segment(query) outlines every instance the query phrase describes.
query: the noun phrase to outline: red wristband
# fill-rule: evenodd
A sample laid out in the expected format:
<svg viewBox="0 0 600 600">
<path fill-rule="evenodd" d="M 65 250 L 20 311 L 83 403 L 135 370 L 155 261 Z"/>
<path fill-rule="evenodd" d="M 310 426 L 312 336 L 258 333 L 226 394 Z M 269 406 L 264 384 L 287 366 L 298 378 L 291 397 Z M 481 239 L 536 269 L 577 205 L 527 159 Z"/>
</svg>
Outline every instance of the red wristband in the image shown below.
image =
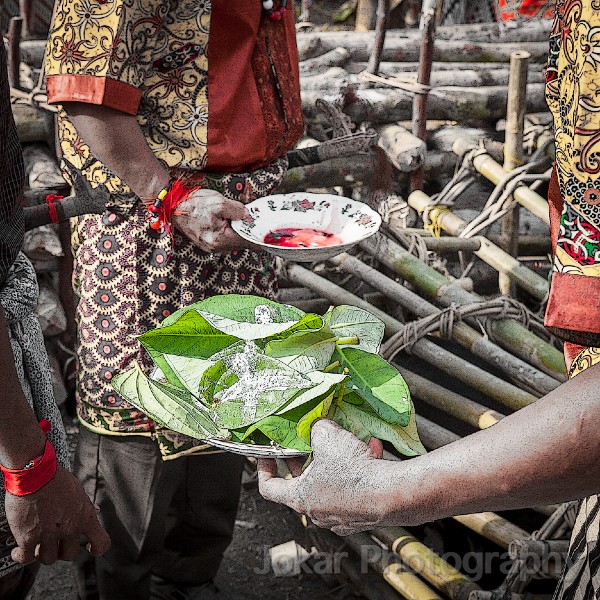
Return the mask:
<svg viewBox="0 0 600 600">
<path fill-rule="evenodd" d="M 43 456 L 34 459 L 25 469 L 8 469 L 0 465 L 0 469 L 4 475 L 5 491 L 15 496 L 23 496 L 35 493 L 50 481 L 56 473 L 57 465 L 55 449 L 47 439 Z M 50 423 L 43 418 L 40 422 L 40 426 L 46 435 L 49 431 L 51 427 Z"/>
<path fill-rule="evenodd" d="M 46 198 L 46 201 L 48 205 L 49 215 L 52 223 L 56 224 L 60 223 L 57 210 L 54 202 L 58 202 L 65 197 L 53 194 L 49 194 Z"/>
</svg>

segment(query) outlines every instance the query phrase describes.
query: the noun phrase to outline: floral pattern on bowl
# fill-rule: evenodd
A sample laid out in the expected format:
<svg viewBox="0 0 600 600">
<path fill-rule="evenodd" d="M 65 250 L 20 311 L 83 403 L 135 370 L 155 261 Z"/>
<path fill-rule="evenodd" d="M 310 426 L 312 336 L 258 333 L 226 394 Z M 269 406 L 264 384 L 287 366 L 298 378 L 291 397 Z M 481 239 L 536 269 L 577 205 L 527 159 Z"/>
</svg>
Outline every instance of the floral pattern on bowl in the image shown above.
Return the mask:
<svg viewBox="0 0 600 600">
<path fill-rule="evenodd" d="M 232 222 L 233 229 L 243 238 L 282 258 L 299 262 L 312 262 L 326 260 L 346 251 L 378 231 L 381 225 L 381 216 L 365 204 L 340 196 L 329 194 L 294 193 L 263 197 L 247 205 L 249 216 L 242 220 Z M 282 228 L 311 228 L 328 231 L 343 239 L 343 243 L 339 245 L 315 248 L 286 248 L 264 243 L 265 235 Z"/>
</svg>

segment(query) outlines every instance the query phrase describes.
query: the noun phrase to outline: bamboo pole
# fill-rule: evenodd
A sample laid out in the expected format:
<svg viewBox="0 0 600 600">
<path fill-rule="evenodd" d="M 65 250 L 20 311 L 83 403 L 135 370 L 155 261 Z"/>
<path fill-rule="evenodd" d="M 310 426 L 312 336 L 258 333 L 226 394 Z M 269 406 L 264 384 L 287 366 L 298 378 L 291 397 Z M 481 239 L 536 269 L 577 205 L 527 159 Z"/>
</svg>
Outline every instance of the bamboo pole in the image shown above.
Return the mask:
<svg viewBox="0 0 600 600">
<path fill-rule="evenodd" d="M 533 214 L 546 223 L 550 223 L 548 203 L 544 198 L 526 186 L 524 185 L 517 188 L 514 193 L 515 200 L 522 206 L 526 208 Z M 487 179 L 496 185 L 506 176 L 506 172 L 501 165 L 494 160 L 487 154 L 482 154 L 474 158 L 473 163 L 474 168 Z M 456 154 L 461 156 L 475 147 L 465 141 L 460 139 L 455 142 L 453 149 Z"/>
<path fill-rule="evenodd" d="M 436 589 L 452 600 L 468 600 L 471 591 L 481 589 L 478 585 L 470 580 L 463 574 L 445 561 L 424 544 L 403 528 L 399 527 L 392 527 L 388 528 L 378 528 L 371 533 L 393 552 L 410 568 L 417 573 Z"/>
<path fill-rule="evenodd" d="M 399 562 L 386 560 L 386 553 L 365 533 L 360 533 L 344 538 L 345 543 L 360 556 L 362 561 L 366 561 L 372 569 L 381 574 L 387 583 L 405 598 L 409 600 L 442 600 L 441 596 Z M 379 551 L 372 551 L 376 547 Z"/>
<path fill-rule="evenodd" d="M 540 301 L 544 301 L 547 297 L 549 290 L 549 285 L 547 280 L 521 264 L 518 260 L 482 236 L 479 236 L 480 248 L 474 253 L 486 263 L 508 277 Z M 430 211 L 430 216 L 435 215 L 436 224 L 445 231 L 455 236 L 459 236 L 469 224 L 456 215 L 447 207 L 435 207 Z M 418 190 L 409 195 L 408 204 L 422 215 L 431 205 L 431 198 L 422 191 Z"/>
<path fill-rule="evenodd" d="M 478 429 L 486 429 L 497 423 L 506 416 L 491 409 L 444 388 L 401 366 L 398 369 L 407 383 L 412 395 L 430 405 Z"/>
<path fill-rule="evenodd" d="M 422 338 L 415 343 L 411 352 L 434 366 L 480 391 L 499 402 L 515 410 L 536 402 L 536 397 L 466 361 L 426 339 Z M 290 264 L 287 269 L 288 277 L 296 283 L 312 289 L 337 304 L 350 304 L 369 311 L 384 322 L 388 336 L 403 331 L 405 326 L 382 311 L 344 289 L 300 266 L 295 264 Z"/>
<path fill-rule="evenodd" d="M 430 450 L 435 450 L 444 446 L 460 440 L 460 436 L 421 416 L 422 415 L 416 415 L 417 427 L 421 441 L 426 448 Z"/>
<path fill-rule="evenodd" d="M 475 294 L 468 292 L 445 277 L 394 242 L 381 234 L 376 234 L 359 245 L 387 267 L 407 280 L 419 291 L 443 306 L 449 306 L 453 303 L 464 305 L 481 302 L 481 298 Z M 567 380 L 563 354 L 542 340 L 516 321 L 508 319 L 500 319 L 491 321 L 489 326 L 494 339 L 506 349 L 561 382 Z"/>
<path fill-rule="evenodd" d="M 525 155 L 523 143 L 527 88 L 528 66 L 531 55 L 524 51 L 517 51 L 511 56 L 507 110 L 507 119 L 504 152 L 504 170 L 509 172 L 525 164 Z M 515 259 L 518 255 L 519 226 L 520 224 L 519 205 L 515 204 L 510 212 L 502 219 L 501 230 L 501 242 L 500 247 Z M 507 274 L 501 272 L 499 278 L 499 287 L 502 294 L 516 295 L 516 288 L 515 281 Z"/>
<path fill-rule="evenodd" d="M 531 536 L 528 532 L 510 522 L 494 513 L 488 512 L 475 514 L 458 516 L 453 518 L 458 522 L 492 542 L 505 549 L 509 548 L 510 544 L 516 540 L 526 539 Z"/>
<path fill-rule="evenodd" d="M 485 337 L 482 333 L 463 322 L 454 324 L 452 336 L 455 340 L 474 354 L 505 373 L 527 390 L 533 390 L 540 395 L 544 395 L 555 389 L 559 384 L 556 380 L 506 351 L 502 349 Z M 356 276 L 399 304 L 418 317 L 424 317 L 441 313 L 438 308 L 415 293 L 352 256 L 343 254 L 330 261 L 335 265 Z"/>
</svg>

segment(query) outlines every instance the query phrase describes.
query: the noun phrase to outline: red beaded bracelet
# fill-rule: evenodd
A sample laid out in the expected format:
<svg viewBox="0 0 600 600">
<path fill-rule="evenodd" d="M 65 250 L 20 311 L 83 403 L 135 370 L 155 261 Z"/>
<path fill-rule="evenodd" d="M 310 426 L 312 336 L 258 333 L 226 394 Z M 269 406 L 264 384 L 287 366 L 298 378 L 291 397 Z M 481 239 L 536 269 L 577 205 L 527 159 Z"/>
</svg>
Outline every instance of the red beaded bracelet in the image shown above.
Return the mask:
<svg viewBox="0 0 600 600">
<path fill-rule="evenodd" d="M 55 449 L 47 439 L 43 455 L 34 459 L 22 469 L 8 469 L 0 465 L 0 469 L 4 476 L 5 491 L 15 496 L 23 496 L 32 494 L 36 492 L 49 482 L 55 475 L 57 467 L 57 463 Z M 47 435 L 53 425 L 48 421 L 43 418 L 40 422 L 41 429 Z"/>
</svg>

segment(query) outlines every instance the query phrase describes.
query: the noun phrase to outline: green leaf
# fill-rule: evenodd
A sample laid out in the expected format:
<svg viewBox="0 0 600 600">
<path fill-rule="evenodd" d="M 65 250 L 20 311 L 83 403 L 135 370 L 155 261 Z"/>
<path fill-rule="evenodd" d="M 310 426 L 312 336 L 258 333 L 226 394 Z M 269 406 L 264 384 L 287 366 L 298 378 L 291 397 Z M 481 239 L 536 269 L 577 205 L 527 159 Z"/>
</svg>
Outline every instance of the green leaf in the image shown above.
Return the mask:
<svg viewBox="0 0 600 600">
<path fill-rule="evenodd" d="M 408 386 L 398 371 L 386 361 L 378 355 L 369 353 L 359 349 L 348 347 L 337 348 L 335 355 L 343 366 L 349 369 L 352 383 L 359 391 L 361 395 L 382 418 L 389 423 L 404 426 L 408 425 L 412 408 Z"/>
<path fill-rule="evenodd" d="M 278 303 L 258 296 L 248 295 L 229 294 L 225 295 L 214 296 L 185 307 L 173 313 L 163 321 L 162 326 L 172 325 L 183 315 L 190 311 L 205 311 L 214 315 L 249 323 L 255 323 L 257 314 L 262 314 L 262 308 L 256 313 L 257 307 L 267 306 L 274 323 L 281 323 L 287 321 L 298 321 L 306 314 L 299 309 Z"/>
<path fill-rule="evenodd" d="M 292 411 L 303 408 L 308 403 L 317 398 L 321 398 L 327 396 L 331 393 L 332 388 L 336 388 L 339 384 L 348 379 L 346 375 L 342 374 L 326 373 L 317 371 L 306 374 L 312 385 L 311 388 L 304 390 L 299 393 L 287 404 L 278 410 L 277 414 L 286 414 Z"/>
<path fill-rule="evenodd" d="M 310 445 L 311 437 L 311 429 L 313 424 L 317 419 L 330 416 L 329 414 L 335 394 L 332 393 L 298 421 L 297 432 L 298 437 L 306 443 Z"/>
<path fill-rule="evenodd" d="M 342 338 L 359 337 L 359 346 L 353 346 L 371 353 L 377 354 L 383 339 L 385 327 L 382 321 L 367 311 L 354 306 L 342 305 L 329 310 L 323 318 L 338 338 Z"/>
<path fill-rule="evenodd" d="M 310 379 L 277 360 L 262 354 L 254 342 L 247 342 L 244 351 L 226 357 L 215 366 L 205 371 L 202 384 L 205 397 L 211 402 L 220 424 L 229 429 L 236 429 L 250 425 L 272 414 L 296 396 L 300 391 L 313 386 Z"/>
<path fill-rule="evenodd" d="M 168 381 L 173 384 L 188 390 L 194 397 L 200 397 L 200 386 L 204 372 L 215 364 L 214 361 L 206 359 L 165 354 L 161 358 L 167 366 L 170 372 L 179 383 L 179 385 L 166 376 Z"/>
<path fill-rule="evenodd" d="M 243 438 L 244 440 L 253 435 L 257 430 L 261 432 L 277 444 L 283 448 L 293 449 L 307 453 L 311 451 L 311 446 L 299 437 L 296 430 L 297 422 L 282 416 L 272 415 L 260 421 L 249 429 Z"/>
<path fill-rule="evenodd" d="M 227 432 L 219 428 L 211 417 L 208 410 L 190 396 L 186 396 L 181 390 L 173 386 L 150 380 L 137 364 L 133 369 L 119 374 L 113 379 L 112 384 L 115 390 L 128 401 L 150 417 L 158 423 L 172 430 L 194 438 L 203 439 L 218 437 L 224 438 L 228 436 Z"/>
<path fill-rule="evenodd" d="M 379 416 L 367 403 L 360 406 L 350 404 L 343 400 L 339 405 L 335 406 L 333 410 L 332 419 L 344 428 L 350 431 L 366 443 L 373 437 L 393 444 L 397 451 L 406 456 L 414 456 L 427 453 L 418 436 L 414 411 L 412 411 L 408 424 L 403 427 L 384 422 Z"/>
<path fill-rule="evenodd" d="M 167 354 L 188 357 L 208 359 L 215 353 L 237 341 L 237 338 L 225 334 L 214 327 L 195 311 L 185 312 L 176 322 L 168 326 L 155 329 L 145 333 L 139 339 L 145 348 L 155 357 L 159 354 Z"/>
<path fill-rule="evenodd" d="M 269 341 L 265 348 L 265 353 L 269 356 L 276 358 L 302 373 L 323 369 L 329 365 L 336 346 L 336 336 L 326 327 L 318 331 L 308 333 L 304 332 L 295 333 L 285 339 Z"/>
</svg>

